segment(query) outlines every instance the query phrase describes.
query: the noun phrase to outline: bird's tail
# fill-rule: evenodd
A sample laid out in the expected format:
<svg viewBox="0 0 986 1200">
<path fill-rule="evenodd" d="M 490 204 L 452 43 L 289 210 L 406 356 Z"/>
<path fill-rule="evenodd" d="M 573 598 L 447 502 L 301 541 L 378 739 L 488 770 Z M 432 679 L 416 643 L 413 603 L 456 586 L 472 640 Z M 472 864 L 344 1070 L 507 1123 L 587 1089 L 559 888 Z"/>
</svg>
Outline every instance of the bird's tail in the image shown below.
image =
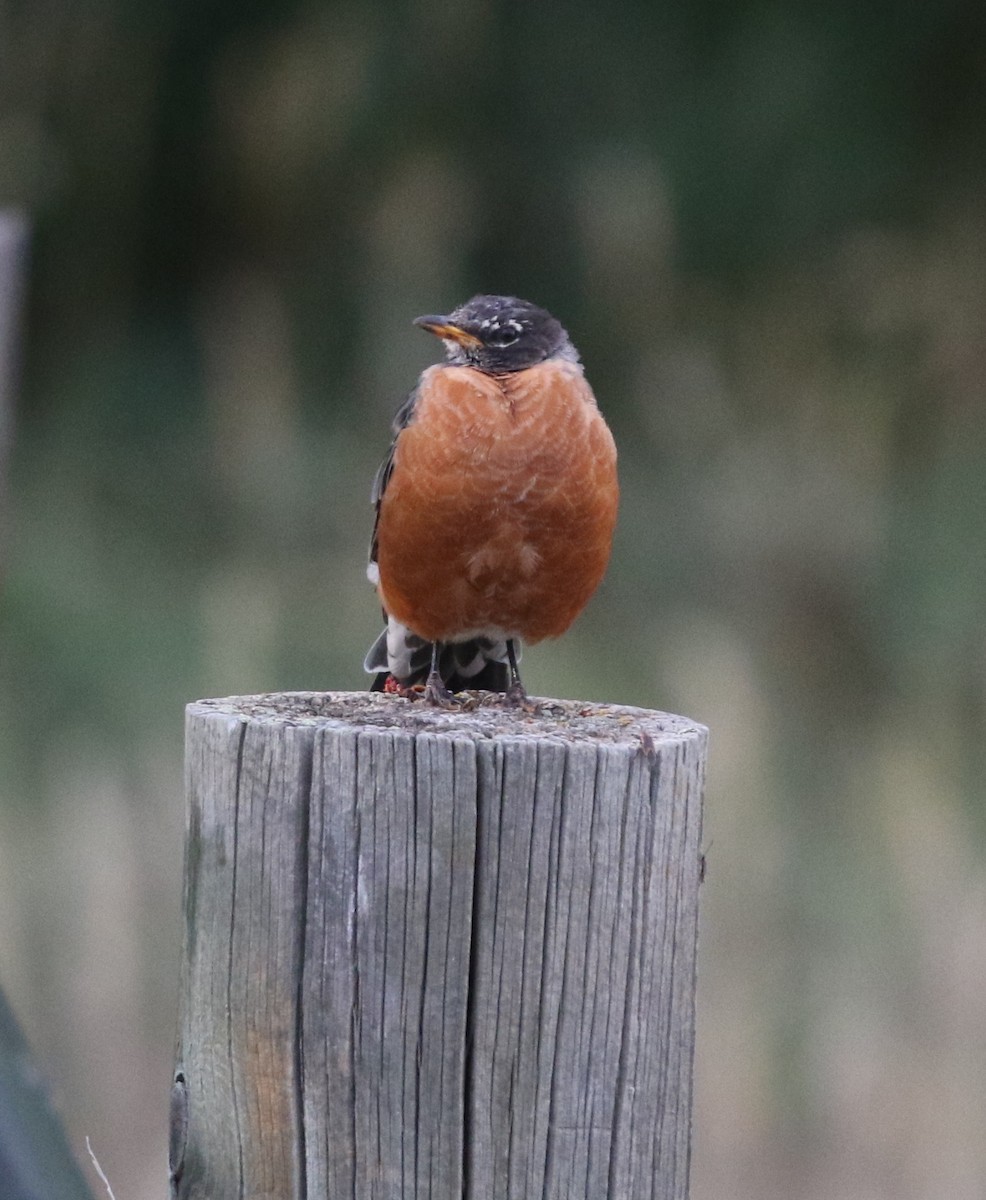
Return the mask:
<svg viewBox="0 0 986 1200">
<path fill-rule="evenodd" d="M 506 641 L 487 638 L 475 638 L 463 642 L 443 643 L 439 658 L 439 671 L 445 685 L 453 692 L 470 689 L 505 692 L 509 682 Z M 383 691 L 390 676 L 406 688 L 425 682 L 430 671 L 432 644 L 414 634 L 390 616 L 387 626 L 372 645 L 365 658 L 364 670 L 375 676 L 370 691 Z M 519 658 L 519 643 L 515 643 Z"/>
</svg>

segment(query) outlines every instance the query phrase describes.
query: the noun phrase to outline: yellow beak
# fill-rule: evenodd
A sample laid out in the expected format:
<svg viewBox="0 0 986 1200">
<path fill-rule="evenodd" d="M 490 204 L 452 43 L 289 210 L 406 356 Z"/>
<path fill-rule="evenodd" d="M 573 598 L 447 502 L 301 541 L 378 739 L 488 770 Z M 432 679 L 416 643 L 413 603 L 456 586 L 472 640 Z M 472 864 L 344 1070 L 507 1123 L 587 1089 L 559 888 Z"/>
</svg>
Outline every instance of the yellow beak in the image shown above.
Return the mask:
<svg viewBox="0 0 986 1200">
<path fill-rule="evenodd" d="M 422 316 L 414 320 L 413 324 L 422 328 L 443 339 L 453 340 L 466 347 L 477 348 L 483 345 L 482 340 L 475 335 L 455 325 L 445 316 Z"/>
</svg>

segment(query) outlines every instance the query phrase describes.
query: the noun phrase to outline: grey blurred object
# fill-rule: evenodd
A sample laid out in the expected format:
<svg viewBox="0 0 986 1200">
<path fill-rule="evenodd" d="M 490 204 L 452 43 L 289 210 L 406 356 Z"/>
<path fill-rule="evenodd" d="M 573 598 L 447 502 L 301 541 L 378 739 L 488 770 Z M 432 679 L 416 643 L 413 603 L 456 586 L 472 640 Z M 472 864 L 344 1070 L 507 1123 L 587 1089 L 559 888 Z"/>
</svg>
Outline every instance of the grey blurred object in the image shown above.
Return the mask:
<svg viewBox="0 0 986 1200">
<path fill-rule="evenodd" d="M 92 1195 L 71 1153 L 63 1127 L 49 1100 L 42 1075 L 9 1005 L 0 991 L 0 1196 L 5 1200 L 92 1200 Z"/>
<path fill-rule="evenodd" d="M 10 1007 L 0 991 L 0 1196 L 5 1200 L 92 1200 L 92 1195 L 70 1151 L 64 1130 L 49 1100 L 42 1075 Z M 27 217 L 15 211 L 0 212 L 0 564 L 7 541 L 7 472 L 13 429 L 13 397 L 18 365 L 18 331 L 28 236 Z"/>
<path fill-rule="evenodd" d="M 18 365 L 18 339 L 20 311 L 28 243 L 28 221 L 24 214 L 16 210 L 0 211 L 0 568 L 4 561 L 8 532 L 7 469 L 13 435 L 13 397 Z"/>
</svg>

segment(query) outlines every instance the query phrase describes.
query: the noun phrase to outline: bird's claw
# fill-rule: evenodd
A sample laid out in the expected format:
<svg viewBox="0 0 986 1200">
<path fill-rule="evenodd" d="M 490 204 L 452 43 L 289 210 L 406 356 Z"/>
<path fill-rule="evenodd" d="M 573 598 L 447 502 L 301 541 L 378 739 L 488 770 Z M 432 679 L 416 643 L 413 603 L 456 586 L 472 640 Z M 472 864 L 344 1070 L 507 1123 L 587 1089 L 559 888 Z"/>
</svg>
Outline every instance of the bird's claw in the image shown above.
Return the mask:
<svg viewBox="0 0 986 1200">
<path fill-rule="evenodd" d="M 539 710 L 539 705 L 528 697 L 526 691 L 518 681 L 508 687 L 503 695 L 503 707 L 513 709 L 519 709 L 531 715 L 536 714 Z"/>
<path fill-rule="evenodd" d="M 459 707 L 460 703 L 453 694 L 444 684 L 438 672 L 432 672 L 428 677 L 425 683 L 423 697 L 425 701 L 435 707 L 446 709 L 454 709 Z"/>
</svg>

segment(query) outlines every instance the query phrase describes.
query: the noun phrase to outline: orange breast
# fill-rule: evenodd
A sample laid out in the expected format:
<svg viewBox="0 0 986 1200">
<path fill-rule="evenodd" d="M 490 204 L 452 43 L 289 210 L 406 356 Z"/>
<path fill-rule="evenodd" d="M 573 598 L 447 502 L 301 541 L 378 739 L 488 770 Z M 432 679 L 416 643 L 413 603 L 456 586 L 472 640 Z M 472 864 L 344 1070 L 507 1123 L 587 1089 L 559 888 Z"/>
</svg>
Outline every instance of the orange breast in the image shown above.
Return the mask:
<svg viewBox="0 0 986 1200">
<path fill-rule="evenodd" d="M 615 445 L 578 365 L 556 360 L 513 375 L 490 377 L 468 367 L 432 366 L 422 378 L 413 421 L 397 438 L 392 476 L 381 501 L 378 530 L 379 589 L 384 608 L 414 632 L 431 641 L 448 641 L 490 631 L 532 642 L 565 632 L 602 579 L 608 561 L 618 502 Z"/>
</svg>

